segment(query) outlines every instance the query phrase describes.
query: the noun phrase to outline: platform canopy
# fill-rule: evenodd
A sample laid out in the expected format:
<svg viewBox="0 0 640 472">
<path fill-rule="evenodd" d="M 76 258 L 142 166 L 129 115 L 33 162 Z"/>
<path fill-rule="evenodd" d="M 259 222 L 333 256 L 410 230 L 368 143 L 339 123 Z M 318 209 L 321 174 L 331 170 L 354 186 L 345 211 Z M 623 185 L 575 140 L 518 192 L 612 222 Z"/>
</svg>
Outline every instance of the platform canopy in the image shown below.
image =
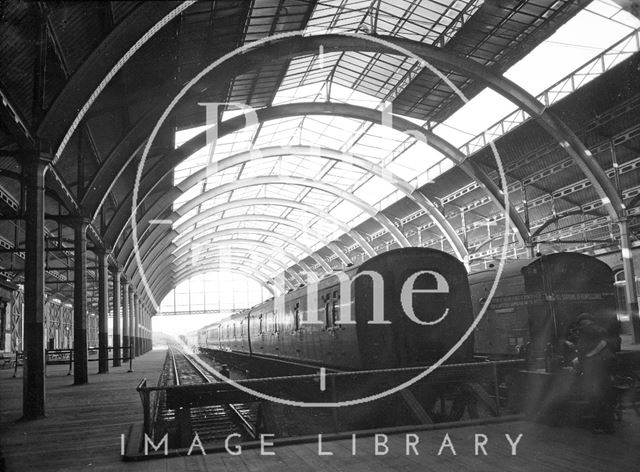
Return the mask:
<svg viewBox="0 0 640 472">
<path fill-rule="evenodd" d="M 260 284 L 269 295 L 277 295 L 397 247 L 422 246 L 450 251 L 474 269 L 504 256 L 514 258 L 561 249 L 593 251 L 619 246 L 619 221 L 630 221 L 632 232 L 637 230 L 640 133 L 636 132 L 640 103 L 639 20 L 611 0 L 580 1 L 384 0 L 222 0 L 194 2 L 4 3 L 0 71 L 0 211 L 5 222 L 0 231 L 0 275 L 20 284 L 24 279 L 23 173 L 33 156 L 46 157 L 46 289 L 61 299 L 73 298 L 73 226 L 86 220 L 92 253 L 109 252 L 111 266 L 120 268 L 147 305 L 157 311 L 159 303 L 180 283 L 205 272 L 232 272 Z M 89 255 L 89 295 L 97 277 Z"/>
</svg>

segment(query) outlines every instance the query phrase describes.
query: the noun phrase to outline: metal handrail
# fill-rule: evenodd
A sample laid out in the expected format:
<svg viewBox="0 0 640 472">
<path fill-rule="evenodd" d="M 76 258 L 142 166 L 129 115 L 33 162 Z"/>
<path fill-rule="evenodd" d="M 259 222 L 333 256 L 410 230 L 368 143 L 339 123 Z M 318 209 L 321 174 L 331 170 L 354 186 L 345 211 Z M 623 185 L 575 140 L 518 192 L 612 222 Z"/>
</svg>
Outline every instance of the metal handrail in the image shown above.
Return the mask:
<svg viewBox="0 0 640 472">
<path fill-rule="evenodd" d="M 431 366 L 419 366 L 391 369 L 383 369 L 352 371 L 327 371 L 325 375 L 328 379 L 337 377 L 362 376 L 377 374 L 409 373 L 414 372 L 423 371 Z M 462 368 L 468 369 L 483 368 L 488 368 L 506 366 L 515 366 L 519 364 L 525 365 L 527 360 L 521 359 L 486 362 L 477 362 L 450 364 L 443 365 L 437 368 L 437 371 L 450 370 Z M 318 378 L 320 374 L 302 374 L 298 375 L 269 377 L 238 380 L 233 382 L 243 386 L 246 385 L 280 381 L 312 380 Z M 172 385 L 174 386 L 146 387 L 149 391 L 164 391 L 192 387 L 183 385 Z"/>
</svg>

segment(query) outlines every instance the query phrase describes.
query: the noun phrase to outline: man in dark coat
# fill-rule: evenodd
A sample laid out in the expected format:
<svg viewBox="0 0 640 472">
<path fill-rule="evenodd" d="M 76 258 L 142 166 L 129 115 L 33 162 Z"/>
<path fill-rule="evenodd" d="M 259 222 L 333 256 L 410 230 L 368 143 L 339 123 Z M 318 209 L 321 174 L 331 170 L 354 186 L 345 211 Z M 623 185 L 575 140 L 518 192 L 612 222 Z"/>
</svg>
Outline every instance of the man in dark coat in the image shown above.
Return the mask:
<svg viewBox="0 0 640 472">
<path fill-rule="evenodd" d="M 593 322 L 593 318 L 587 314 L 581 314 L 577 320 L 577 324 L 579 337 L 576 346 L 578 354 L 573 367 L 582 374 L 582 388 L 589 405 L 590 413 L 594 416 L 592 426 L 594 433 L 614 433 L 614 416 L 615 394 L 612 379 L 613 365 L 616 358 L 611 347 L 607 342 L 607 333 Z"/>
</svg>

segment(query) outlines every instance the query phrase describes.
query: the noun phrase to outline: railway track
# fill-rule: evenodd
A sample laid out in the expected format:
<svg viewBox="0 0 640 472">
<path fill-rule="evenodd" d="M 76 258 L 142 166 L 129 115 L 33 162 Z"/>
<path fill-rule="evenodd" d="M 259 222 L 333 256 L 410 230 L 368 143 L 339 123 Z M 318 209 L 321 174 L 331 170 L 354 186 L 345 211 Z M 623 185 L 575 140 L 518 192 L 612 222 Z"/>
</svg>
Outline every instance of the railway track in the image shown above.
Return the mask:
<svg viewBox="0 0 640 472">
<path fill-rule="evenodd" d="M 202 383 L 212 383 L 216 381 L 208 374 L 204 370 L 194 359 L 178 348 L 170 346 L 168 350 L 168 354 L 170 358 L 171 371 L 174 385 L 178 386 L 183 385 L 190 385 Z"/>
<path fill-rule="evenodd" d="M 197 432 L 202 441 L 213 441 L 224 440 L 229 434 L 239 434 L 244 439 L 256 439 L 258 434 L 255 426 L 258 414 L 257 405 L 246 403 L 215 405 L 190 408 L 191 424 L 194 434 Z M 206 371 L 200 362 L 175 345 L 168 348 L 170 376 L 167 380 L 172 381 L 175 386 L 212 383 L 219 381 Z M 166 424 L 173 422 L 175 418 L 175 410 L 163 409 L 162 418 Z"/>
</svg>

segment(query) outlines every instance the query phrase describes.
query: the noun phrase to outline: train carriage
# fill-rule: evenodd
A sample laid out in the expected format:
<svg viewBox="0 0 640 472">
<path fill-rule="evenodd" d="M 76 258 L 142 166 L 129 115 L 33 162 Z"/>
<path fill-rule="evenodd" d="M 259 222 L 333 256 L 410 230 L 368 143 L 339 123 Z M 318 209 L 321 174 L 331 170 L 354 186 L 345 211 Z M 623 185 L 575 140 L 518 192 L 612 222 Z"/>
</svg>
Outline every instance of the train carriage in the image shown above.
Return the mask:
<svg viewBox="0 0 640 472">
<path fill-rule="evenodd" d="M 314 289 L 302 287 L 287 294 L 283 300 L 271 300 L 199 330 L 199 344 L 202 349 L 229 351 L 252 356 L 351 370 L 427 365 L 437 360 L 451 348 L 468 328 L 472 320 L 471 301 L 466 270 L 460 261 L 444 252 L 425 248 L 405 248 L 386 252 L 368 260 L 358 267 L 351 267 L 341 275 L 332 275 L 320 281 Z M 455 352 L 450 361 L 459 362 L 469 360 L 473 357 L 473 342 L 471 338 Z M 381 303 L 383 315 L 376 315 L 376 300 Z M 351 281 L 341 285 L 341 280 Z M 316 320 L 312 325 L 306 322 Z"/>
<path fill-rule="evenodd" d="M 582 313 L 590 313 L 598 324 L 613 337 L 617 336 L 617 321 L 612 270 L 607 264 L 594 257 L 577 253 L 556 253 L 542 256 L 532 260 L 520 260 L 507 263 L 495 294 L 475 332 L 476 353 L 497 357 L 517 356 L 519 348 L 528 345 L 530 354 L 534 357 L 542 356 L 548 343 L 555 349 L 559 349 L 559 343 L 568 337 L 577 317 Z M 485 302 L 496 275 L 496 268 L 490 269 L 469 275 L 474 313 L 478 313 Z"/>
</svg>

